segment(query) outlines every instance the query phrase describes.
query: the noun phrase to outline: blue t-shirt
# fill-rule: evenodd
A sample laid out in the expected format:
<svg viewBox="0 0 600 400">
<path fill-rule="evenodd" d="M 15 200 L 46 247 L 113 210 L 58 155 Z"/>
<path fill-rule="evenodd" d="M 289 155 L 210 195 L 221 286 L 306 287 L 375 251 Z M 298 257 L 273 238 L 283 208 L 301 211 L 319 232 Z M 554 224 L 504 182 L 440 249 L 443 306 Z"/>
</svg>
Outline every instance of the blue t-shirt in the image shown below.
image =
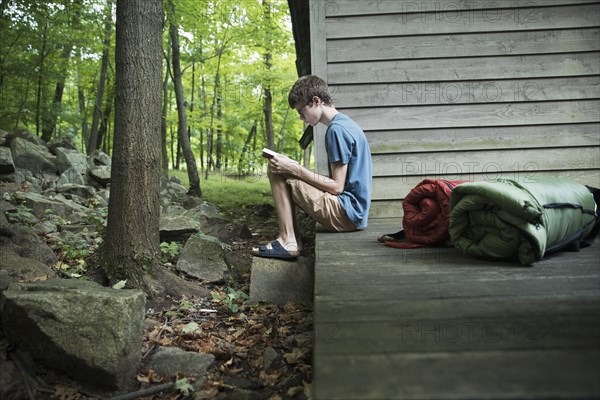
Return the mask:
<svg viewBox="0 0 600 400">
<path fill-rule="evenodd" d="M 341 163 L 348 166 L 346 180 L 343 193 L 338 196 L 340 203 L 350 220 L 360 229 L 367 227 L 371 198 L 372 182 L 370 149 L 365 135 L 361 128 L 348 116 L 338 113 L 333 119 L 326 132 L 325 139 L 325 144 L 329 165 L 329 173 L 331 178 L 331 163 Z"/>
</svg>

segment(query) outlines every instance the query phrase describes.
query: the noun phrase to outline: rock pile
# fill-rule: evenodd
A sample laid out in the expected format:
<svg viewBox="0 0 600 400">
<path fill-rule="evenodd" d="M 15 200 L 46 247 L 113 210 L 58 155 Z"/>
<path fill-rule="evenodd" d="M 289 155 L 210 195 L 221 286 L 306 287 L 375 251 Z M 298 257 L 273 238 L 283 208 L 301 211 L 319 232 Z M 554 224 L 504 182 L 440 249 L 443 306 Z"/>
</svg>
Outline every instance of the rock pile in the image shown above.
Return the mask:
<svg viewBox="0 0 600 400">
<path fill-rule="evenodd" d="M 75 279 L 59 279 L 56 266 L 60 263 L 56 253 L 58 245 L 68 243 L 73 251 L 85 251 L 78 247 L 83 238 L 93 237 L 99 244 L 102 239 L 97 233 L 105 219 L 110 195 L 111 157 L 97 150 L 89 157 L 78 151 L 73 144 L 66 142 L 43 143 L 37 136 L 24 130 L 0 131 L 0 321 L 6 338 L 37 360 L 97 387 L 122 390 L 139 365 L 145 308 L 144 296 L 140 291 L 118 290 Z M 185 243 L 182 255 L 175 268 L 203 281 L 216 282 L 224 280 L 229 268 L 224 254 L 228 238 L 225 223 L 215 206 L 187 195 L 187 189 L 175 178 L 162 178 L 161 183 L 161 209 L 160 232 L 161 241 Z M 4 392 L 13 386 L 1 384 L 0 398 L 10 398 L 11 393 Z M 205 364 L 209 365 L 213 357 L 205 356 Z M 11 368 L 6 362 L 0 369 Z"/>
</svg>

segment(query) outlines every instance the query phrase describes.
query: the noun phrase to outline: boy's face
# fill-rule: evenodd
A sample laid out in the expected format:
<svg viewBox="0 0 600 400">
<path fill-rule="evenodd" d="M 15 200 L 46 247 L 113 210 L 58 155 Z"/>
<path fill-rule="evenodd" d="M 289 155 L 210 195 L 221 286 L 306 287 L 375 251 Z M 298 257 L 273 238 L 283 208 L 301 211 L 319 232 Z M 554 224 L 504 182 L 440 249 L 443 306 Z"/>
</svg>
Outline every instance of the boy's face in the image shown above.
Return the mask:
<svg viewBox="0 0 600 400">
<path fill-rule="evenodd" d="M 319 122 L 320 116 L 316 114 L 318 107 L 315 107 L 320 100 L 316 96 L 311 103 L 305 104 L 298 104 L 295 108 L 299 115 L 302 120 L 308 124 L 315 126 Z"/>
</svg>

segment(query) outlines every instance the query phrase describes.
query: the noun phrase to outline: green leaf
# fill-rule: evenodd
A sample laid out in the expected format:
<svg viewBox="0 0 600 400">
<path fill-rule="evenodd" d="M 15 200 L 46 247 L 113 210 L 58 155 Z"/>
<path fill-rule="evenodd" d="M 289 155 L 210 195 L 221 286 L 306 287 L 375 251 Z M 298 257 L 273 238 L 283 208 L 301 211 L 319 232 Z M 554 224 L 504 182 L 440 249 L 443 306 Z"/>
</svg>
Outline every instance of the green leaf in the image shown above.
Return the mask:
<svg viewBox="0 0 600 400">
<path fill-rule="evenodd" d="M 186 334 L 188 334 L 193 332 L 199 329 L 201 327 L 195 322 L 191 322 L 187 324 L 186 324 L 182 331 Z"/>
<path fill-rule="evenodd" d="M 116 283 L 116 284 L 112 286 L 112 288 L 117 289 L 123 289 L 125 286 L 127 282 L 127 280 L 122 280 Z"/>
<path fill-rule="evenodd" d="M 194 390 L 193 386 L 189 383 L 187 378 L 183 378 L 176 381 L 175 386 L 176 389 L 184 395 L 187 396 L 191 394 Z"/>
</svg>

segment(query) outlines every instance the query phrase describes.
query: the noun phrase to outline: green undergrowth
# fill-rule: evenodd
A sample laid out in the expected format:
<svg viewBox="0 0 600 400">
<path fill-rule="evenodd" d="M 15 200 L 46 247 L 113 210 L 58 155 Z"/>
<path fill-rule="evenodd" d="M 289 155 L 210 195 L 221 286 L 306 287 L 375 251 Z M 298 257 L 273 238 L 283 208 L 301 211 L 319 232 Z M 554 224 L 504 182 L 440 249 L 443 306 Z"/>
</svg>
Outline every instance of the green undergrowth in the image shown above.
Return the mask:
<svg viewBox="0 0 600 400">
<path fill-rule="evenodd" d="M 202 192 L 202 199 L 222 209 L 235 209 L 244 208 L 250 206 L 259 206 L 265 204 L 273 204 L 269 182 L 266 175 L 249 175 L 245 176 L 229 175 L 222 173 L 215 173 L 209 175 L 207 180 L 202 175 L 200 184 Z M 169 175 L 178 177 L 184 186 L 189 187 L 188 180 L 187 171 L 177 170 L 170 170 Z"/>
</svg>

